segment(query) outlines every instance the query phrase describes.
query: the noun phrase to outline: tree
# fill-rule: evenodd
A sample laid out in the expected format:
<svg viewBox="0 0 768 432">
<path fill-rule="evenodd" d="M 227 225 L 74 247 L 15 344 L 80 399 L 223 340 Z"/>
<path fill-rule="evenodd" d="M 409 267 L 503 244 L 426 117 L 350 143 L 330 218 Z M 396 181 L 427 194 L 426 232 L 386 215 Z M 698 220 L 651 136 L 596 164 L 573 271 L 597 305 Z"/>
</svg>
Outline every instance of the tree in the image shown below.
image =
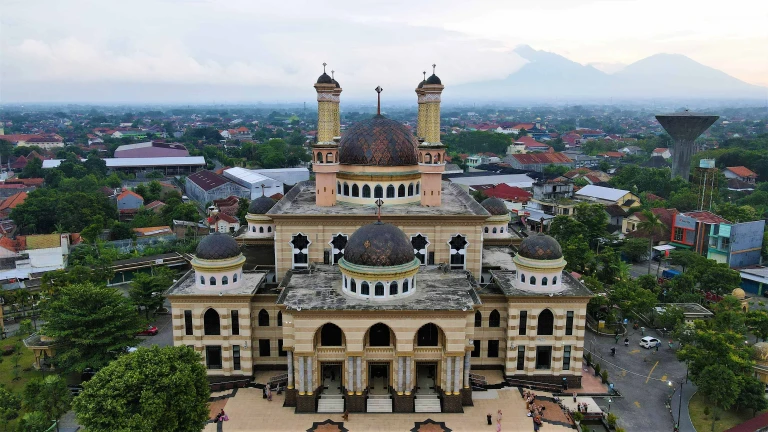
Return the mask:
<svg viewBox="0 0 768 432">
<path fill-rule="evenodd" d="M 165 299 L 161 294 L 173 284 L 173 271 L 166 267 L 152 267 L 152 274 L 140 273 L 136 274 L 131 284 L 129 295 L 135 305 L 139 308 L 144 308 L 146 317 L 148 320 L 150 309 L 154 310 L 162 306 Z"/>
<path fill-rule="evenodd" d="M 133 239 L 136 235 L 129 224 L 121 222 L 114 223 L 110 231 L 109 238 L 114 241 L 116 240 Z"/>
<path fill-rule="evenodd" d="M 561 242 L 563 257 L 567 262 L 566 266 L 568 270 L 575 271 L 581 274 L 591 274 L 594 272 L 595 260 L 594 254 L 589 247 L 588 242 L 581 236 L 570 238 L 564 242 Z"/>
<path fill-rule="evenodd" d="M 26 385 L 23 392 L 23 399 L 25 407 L 32 411 L 38 411 L 44 413 L 47 419 L 52 420 L 58 420 L 62 415 L 68 411 L 72 398 L 68 388 L 64 379 L 57 375 L 50 375 L 42 379 L 37 379 L 29 381 Z"/>
<path fill-rule="evenodd" d="M 245 217 L 248 211 L 249 203 L 249 199 L 240 197 L 238 201 L 238 205 L 237 216 L 240 221 L 241 225 L 247 225 L 247 221 Z"/>
<path fill-rule="evenodd" d="M 39 411 L 33 411 L 25 414 L 22 418 L 19 424 L 19 430 L 23 432 L 34 432 L 47 431 L 52 425 L 52 421 L 47 418 L 45 414 Z"/>
<path fill-rule="evenodd" d="M 768 338 L 768 313 L 763 310 L 752 310 L 746 313 L 746 325 L 750 332 L 755 335 L 757 343 L 760 339 L 764 340 Z"/>
<path fill-rule="evenodd" d="M 735 374 L 725 366 L 718 364 L 709 366 L 701 371 L 696 382 L 699 391 L 701 391 L 713 405 L 727 411 L 735 402 L 739 393 L 739 387 L 737 378 Z M 712 427 L 712 432 L 714 429 L 716 416 L 713 416 Z"/>
<path fill-rule="evenodd" d="M 2 385 L 0 385 L 0 421 L 2 419 L 3 429 L 5 431 L 8 422 L 18 417 L 21 406 L 21 398 L 14 393 L 8 390 Z"/>
<path fill-rule="evenodd" d="M 78 420 L 89 432 L 131 431 L 182 432 L 200 431 L 208 420 L 208 400 L 210 393 L 205 367 L 201 363 L 201 356 L 187 346 L 163 347 L 154 346 L 150 348 L 140 348 L 132 354 L 122 356 L 95 374 L 93 378 L 84 384 L 82 393 L 75 399 L 73 406 Z"/>
<path fill-rule="evenodd" d="M 136 343 L 136 334 L 145 326 L 138 317 L 133 304 L 116 289 L 95 285 L 91 283 L 80 283 L 71 285 L 62 286 L 54 297 L 46 302 L 42 315 L 44 321 L 43 334 L 51 337 L 56 341 L 57 347 L 55 359 L 61 369 L 68 372 L 81 372 L 88 367 L 99 369 L 109 363 L 115 356 Z"/>
<path fill-rule="evenodd" d="M 675 329 L 679 326 L 684 323 L 684 312 L 679 306 L 668 305 L 664 308 L 663 312 L 658 315 L 657 321 L 660 326 L 669 330 Z"/>
<path fill-rule="evenodd" d="M 543 173 L 549 177 L 557 177 L 561 176 L 567 172 L 568 172 L 570 168 L 566 166 L 550 164 L 543 169 Z"/>
<path fill-rule="evenodd" d="M 676 249 L 670 252 L 670 263 L 673 265 L 680 265 L 683 269 L 683 273 L 685 273 L 686 268 L 690 268 L 703 259 L 701 255 L 689 250 L 680 250 Z"/>
<path fill-rule="evenodd" d="M 593 204 L 584 202 L 577 205 L 574 209 L 574 219 L 582 224 L 586 227 L 588 235 L 587 239 L 594 243 L 607 234 L 608 217 L 604 207 L 600 204 Z"/>
<path fill-rule="evenodd" d="M 82 238 L 88 243 L 93 244 L 99 239 L 102 232 L 102 226 L 98 223 L 94 223 L 84 228 L 80 233 Z"/>
<path fill-rule="evenodd" d="M 742 408 L 751 409 L 754 417 L 757 411 L 761 411 L 768 408 L 768 401 L 765 397 L 765 384 L 755 377 L 750 376 L 741 378 L 742 382 L 740 384 L 741 390 L 735 403 L 738 408 Z"/>
<path fill-rule="evenodd" d="M 43 163 L 40 159 L 36 158 L 32 158 L 23 169 L 19 176 L 21 178 L 40 178 L 44 177 L 44 172 L 42 167 Z"/>
<path fill-rule="evenodd" d="M 661 220 L 650 210 L 643 210 L 642 212 L 643 220 L 638 225 L 638 231 L 642 232 L 649 238 L 648 257 L 648 275 L 651 271 L 651 262 L 653 242 L 655 236 L 660 235 L 664 232 L 665 226 Z"/>
<path fill-rule="evenodd" d="M 568 241 L 573 238 L 580 237 L 586 242 L 589 237 L 589 233 L 588 228 L 584 224 L 573 218 L 563 215 L 555 216 L 550 225 L 549 234 L 561 243 L 561 244 Z"/>
<path fill-rule="evenodd" d="M 648 245 L 644 239 L 640 238 L 628 238 L 621 247 L 621 250 L 627 259 L 632 262 L 639 262 L 648 257 L 649 252 Z"/>
<path fill-rule="evenodd" d="M 728 203 L 722 203 L 716 206 L 716 213 L 723 218 L 734 223 L 746 222 L 758 220 L 759 216 L 754 207 L 747 205 L 740 206 L 735 204 Z"/>
<path fill-rule="evenodd" d="M 717 263 L 712 260 L 703 260 L 696 263 L 692 270 L 693 274 L 702 290 L 712 292 L 721 295 L 729 293 L 740 286 L 741 278 L 739 272 L 730 268 L 726 263 Z"/>
<path fill-rule="evenodd" d="M 640 314 L 646 314 L 650 312 L 657 302 L 656 295 L 652 292 L 639 287 L 635 281 L 623 281 L 616 284 L 609 293 L 609 298 L 610 302 L 621 310 L 624 317 L 628 317 L 631 313 Z"/>
</svg>

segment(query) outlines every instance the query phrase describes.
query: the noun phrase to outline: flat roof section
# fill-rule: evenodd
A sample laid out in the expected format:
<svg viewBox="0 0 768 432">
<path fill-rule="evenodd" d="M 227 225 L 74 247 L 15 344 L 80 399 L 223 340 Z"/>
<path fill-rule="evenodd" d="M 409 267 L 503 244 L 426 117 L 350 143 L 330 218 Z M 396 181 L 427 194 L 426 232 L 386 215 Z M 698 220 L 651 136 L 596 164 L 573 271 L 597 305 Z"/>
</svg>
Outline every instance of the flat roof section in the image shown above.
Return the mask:
<svg viewBox="0 0 768 432">
<path fill-rule="evenodd" d="M 515 253 L 511 247 L 507 246 L 484 246 L 482 252 L 482 269 L 491 268 L 505 270 L 516 270 L 516 267 L 512 259 Z"/>
<path fill-rule="evenodd" d="M 360 299 L 341 293 L 342 276 L 337 266 L 317 265 L 311 270 L 290 271 L 281 283 L 284 290 L 276 302 L 291 309 L 312 310 L 355 310 L 378 311 L 461 311 L 471 310 L 474 306 L 481 303 L 475 289 L 476 283 L 463 271 L 454 270 L 446 272 L 435 266 L 423 268 L 416 274 L 414 293 L 401 299 L 387 300 L 372 300 Z"/>
<path fill-rule="evenodd" d="M 491 270 L 490 272 L 496 284 L 507 296 L 521 297 L 592 297 L 593 293 L 580 282 L 573 277 L 570 273 L 563 271 L 561 275 L 562 291 L 554 293 L 544 293 L 531 291 L 517 288 L 515 283 L 516 279 L 516 271 L 500 270 Z"/>
<path fill-rule="evenodd" d="M 242 277 L 242 281 L 238 287 L 234 288 L 227 288 L 227 286 L 219 285 L 215 288 L 207 289 L 200 289 L 196 286 L 195 279 L 195 272 L 192 268 L 179 280 L 168 289 L 165 293 L 166 296 L 211 296 L 226 295 L 247 295 L 254 294 L 263 285 L 266 276 L 266 272 L 243 272 Z"/>
</svg>

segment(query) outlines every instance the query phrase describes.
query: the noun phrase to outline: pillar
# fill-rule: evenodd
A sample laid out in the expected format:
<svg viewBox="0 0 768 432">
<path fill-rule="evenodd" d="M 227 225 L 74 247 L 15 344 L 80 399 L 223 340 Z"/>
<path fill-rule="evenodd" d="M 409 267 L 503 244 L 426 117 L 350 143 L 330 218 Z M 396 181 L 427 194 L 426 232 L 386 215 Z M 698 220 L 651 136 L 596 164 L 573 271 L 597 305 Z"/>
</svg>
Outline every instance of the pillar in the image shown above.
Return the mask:
<svg viewBox="0 0 768 432">
<path fill-rule="evenodd" d="M 287 353 L 288 369 L 288 389 L 293 389 L 294 387 L 294 377 L 293 352 L 289 350 Z"/>
<path fill-rule="evenodd" d="M 306 357 L 307 365 L 307 378 L 306 376 L 307 384 L 307 394 L 312 395 L 314 390 L 314 386 L 313 363 L 313 357 Z"/>
<path fill-rule="evenodd" d="M 464 358 L 464 388 L 470 388 L 470 379 L 471 359 L 471 353 L 470 351 L 466 351 Z"/>
<path fill-rule="evenodd" d="M 461 356 L 454 356 L 454 378 L 453 393 L 458 395 L 460 391 L 461 387 L 461 375 L 460 371 L 461 365 Z"/>
<path fill-rule="evenodd" d="M 406 396 L 411 394 L 411 390 L 413 387 L 411 379 L 412 372 L 411 367 L 411 357 L 409 356 L 410 357 L 406 357 L 406 388 L 405 392 Z"/>
<path fill-rule="evenodd" d="M 362 358 L 363 357 L 360 356 L 356 357 L 357 373 L 357 377 L 356 394 L 358 395 L 362 395 L 363 386 L 362 381 Z"/>
<path fill-rule="evenodd" d="M 397 390 L 398 394 L 402 395 L 403 394 L 403 390 L 404 384 L 403 385 L 404 374 L 404 359 L 402 356 L 398 357 L 398 373 Z"/>
<path fill-rule="evenodd" d="M 354 394 L 354 357 L 347 357 L 347 389 L 349 395 Z"/>
<path fill-rule="evenodd" d="M 451 394 L 452 378 L 452 367 L 451 369 L 452 358 L 447 356 L 446 361 L 446 375 L 445 386 L 443 389 L 446 395 L 447 394 Z"/>
<path fill-rule="evenodd" d="M 304 367 L 304 357 L 299 355 L 298 360 L 298 373 L 299 383 L 298 381 L 299 392 L 300 396 L 305 394 L 305 387 L 304 382 L 305 384 Z"/>
</svg>

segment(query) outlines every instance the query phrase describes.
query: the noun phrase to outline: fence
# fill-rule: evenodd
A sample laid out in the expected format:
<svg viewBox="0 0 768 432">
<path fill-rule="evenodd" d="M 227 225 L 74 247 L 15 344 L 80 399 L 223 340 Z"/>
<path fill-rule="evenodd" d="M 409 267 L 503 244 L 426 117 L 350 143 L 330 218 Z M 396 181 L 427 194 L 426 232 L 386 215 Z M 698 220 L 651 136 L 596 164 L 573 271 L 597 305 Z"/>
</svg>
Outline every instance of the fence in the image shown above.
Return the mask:
<svg viewBox="0 0 768 432">
<path fill-rule="evenodd" d="M 116 249 L 121 253 L 131 253 L 135 251 L 141 252 L 148 247 L 153 247 L 178 241 L 177 237 L 173 234 L 168 235 L 138 238 L 134 240 L 130 239 L 107 241 L 106 244 L 108 247 L 112 247 Z M 71 246 L 70 251 L 75 248 L 86 246 L 90 246 L 83 243 Z"/>
</svg>

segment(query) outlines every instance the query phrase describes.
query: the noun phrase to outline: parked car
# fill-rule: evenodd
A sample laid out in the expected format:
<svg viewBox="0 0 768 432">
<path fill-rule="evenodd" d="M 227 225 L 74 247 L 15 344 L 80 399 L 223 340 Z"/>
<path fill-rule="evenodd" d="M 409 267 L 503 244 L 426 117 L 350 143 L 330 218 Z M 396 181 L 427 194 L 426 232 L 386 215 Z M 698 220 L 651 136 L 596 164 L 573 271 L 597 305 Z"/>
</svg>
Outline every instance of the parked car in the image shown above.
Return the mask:
<svg viewBox="0 0 768 432">
<path fill-rule="evenodd" d="M 153 336 L 157 334 L 158 333 L 158 329 L 157 327 L 152 325 L 148 325 L 146 329 L 142 331 L 137 333 L 137 335 L 142 336 Z"/>
<path fill-rule="evenodd" d="M 639 343 L 640 346 L 645 348 L 648 349 L 654 348 L 656 345 L 660 343 L 660 340 L 656 338 L 648 336 L 644 337 L 643 337 Z"/>
</svg>

